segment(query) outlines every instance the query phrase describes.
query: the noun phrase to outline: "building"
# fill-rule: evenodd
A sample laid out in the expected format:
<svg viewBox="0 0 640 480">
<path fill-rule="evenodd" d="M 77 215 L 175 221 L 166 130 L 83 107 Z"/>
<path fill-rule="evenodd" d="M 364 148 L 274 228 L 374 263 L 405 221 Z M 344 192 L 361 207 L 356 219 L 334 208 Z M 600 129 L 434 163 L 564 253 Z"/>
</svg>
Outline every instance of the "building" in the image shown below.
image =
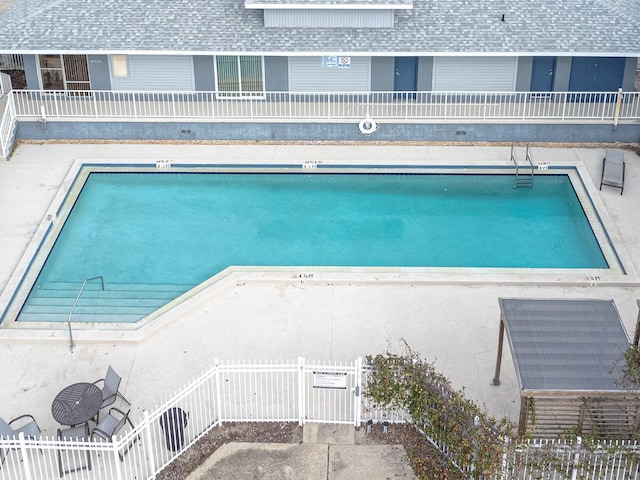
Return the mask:
<svg viewBox="0 0 640 480">
<path fill-rule="evenodd" d="M 247 0 L 238 3 L 230 0 L 164 1 L 160 0 L 14 0 L 0 17 L 0 54 L 22 55 L 27 90 L 141 92 L 216 92 L 216 98 L 267 98 L 270 92 L 303 93 L 425 92 L 600 92 L 632 91 L 640 49 L 640 0 L 517 0 L 513 1 L 479 0 L 473 4 L 460 0 Z"/>
</svg>

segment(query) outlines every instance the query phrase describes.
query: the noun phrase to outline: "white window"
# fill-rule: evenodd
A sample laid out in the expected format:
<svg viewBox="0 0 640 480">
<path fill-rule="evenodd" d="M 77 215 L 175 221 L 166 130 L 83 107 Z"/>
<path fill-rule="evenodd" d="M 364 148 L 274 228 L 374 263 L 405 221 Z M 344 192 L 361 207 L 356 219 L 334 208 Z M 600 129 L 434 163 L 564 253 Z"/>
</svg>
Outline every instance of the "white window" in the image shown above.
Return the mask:
<svg viewBox="0 0 640 480">
<path fill-rule="evenodd" d="M 114 77 L 129 77 L 129 72 L 127 60 L 127 55 L 112 55 L 111 58 L 112 69 L 112 73 Z"/>
<path fill-rule="evenodd" d="M 88 65 L 86 55 L 65 55 L 49 54 L 38 56 L 38 64 L 43 90 L 72 91 L 87 91 L 91 89 L 90 84 Z"/>
<path fill-rule="evenodd" d="M 217 91 L 224 96 L 262 96 L 264 92 L 263 69 L 263 59 L 259 56 L 216 56 L 216 79 Z"/>
</svg>

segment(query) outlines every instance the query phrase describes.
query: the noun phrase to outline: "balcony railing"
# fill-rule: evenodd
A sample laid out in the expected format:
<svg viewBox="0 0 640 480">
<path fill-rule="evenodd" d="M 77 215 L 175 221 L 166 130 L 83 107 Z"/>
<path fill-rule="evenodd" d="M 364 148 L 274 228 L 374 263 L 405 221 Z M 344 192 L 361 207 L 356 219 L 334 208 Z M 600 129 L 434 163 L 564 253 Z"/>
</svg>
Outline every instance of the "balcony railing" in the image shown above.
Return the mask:
<svg viewBox="0 0 640 480">
<path fill-rule="evenodd" d="M 110 119 L 159 121 L 174 120 L 215 121 L 324 122 L 351 121 L 371 117 L 379 121 L 423 122 L 428 121 L 499 121 L 544 122 L 548 121 L 633 122 L 640 120 L 640 93 L 634 92 L 382 92 L 314 93 L 268 92 L 251 96 L 230 92 L 133 92 L 111 91 L 54 91 L 21 90 L 12 92 L 18 120 L 33 117 L 54 120 Z"/>
<path fill-rule="evenodd" d="M 8 159 L 11 147 L 11 142 L 17 118 L 14 103 L 11 94 L 11 82 L 8 74 L 0 73 L 0 159 L 4 160 Z"/>
</svg>

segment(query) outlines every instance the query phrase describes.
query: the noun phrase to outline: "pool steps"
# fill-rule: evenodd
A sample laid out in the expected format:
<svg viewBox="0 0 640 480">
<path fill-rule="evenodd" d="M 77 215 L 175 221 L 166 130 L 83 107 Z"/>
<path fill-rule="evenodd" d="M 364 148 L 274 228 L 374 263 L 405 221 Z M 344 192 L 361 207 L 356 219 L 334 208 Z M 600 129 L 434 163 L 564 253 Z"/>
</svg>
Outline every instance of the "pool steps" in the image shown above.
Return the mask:
<svg viewBox="0 0 640 480">
<path fill-rule="evenodd" d="M 83 292 L 73 313 L 72 322 L 131 323 L 136 322 L 191 289 L 195 285 L 175 284 L 123 284 L 105 283 L 105 291 L 100 290 L 99 286 L 87 286 Z M 30 300 L 24 307 L 19 317 L 19 321 L 46 322 L 66 322 L 81 285 L 81 283 L 52 282 L 40 285 Z"/>
</svg>

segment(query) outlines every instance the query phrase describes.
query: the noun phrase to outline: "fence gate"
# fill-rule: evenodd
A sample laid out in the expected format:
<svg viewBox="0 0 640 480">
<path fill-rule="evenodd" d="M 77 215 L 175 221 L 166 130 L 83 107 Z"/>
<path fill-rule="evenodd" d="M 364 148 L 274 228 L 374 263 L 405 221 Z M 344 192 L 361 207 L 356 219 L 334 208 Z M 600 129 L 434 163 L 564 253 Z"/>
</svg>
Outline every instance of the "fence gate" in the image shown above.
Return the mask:
<svg viewBox="0 0 640 480">
<path fill-rule="evenodd" d="M 360 396 L 362 363 L 361 359 L 351 362 L 317 363 L 300 359 L 301 381 L 299 386 L 300 390 L 299 398 L 302 423 L 332 423 L 351 424 L 360 427 L 361 407 Z"/>
</svg>

